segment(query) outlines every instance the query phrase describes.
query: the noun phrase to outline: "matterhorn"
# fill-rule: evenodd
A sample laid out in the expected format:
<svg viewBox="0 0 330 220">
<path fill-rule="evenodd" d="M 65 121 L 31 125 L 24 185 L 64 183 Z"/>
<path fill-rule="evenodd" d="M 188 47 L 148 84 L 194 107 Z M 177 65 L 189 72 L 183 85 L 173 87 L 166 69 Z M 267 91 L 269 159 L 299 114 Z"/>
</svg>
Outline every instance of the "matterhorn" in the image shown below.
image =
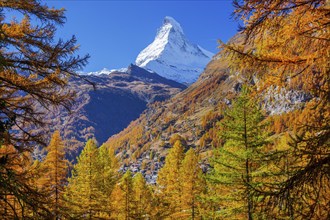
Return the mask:
<svg viewBox="0 0 330 220">
<path fill-rule="evenodd" d="M 166 16 L 164 20 L 163 24 L 158 31 L 156 36 L 153 42 L 143 50 L 139 54 L 135 62 L 137 66 L 144 68 L 152 72 L 154 72 L 164 77 L 181 83 L 190 84 L 195 82 L 206 66 L 210 61 L 213 55 L 212 53 L 195 44 L 191 43 L 185 36 L 181 26 L 174 18 Z"/>
</svg>

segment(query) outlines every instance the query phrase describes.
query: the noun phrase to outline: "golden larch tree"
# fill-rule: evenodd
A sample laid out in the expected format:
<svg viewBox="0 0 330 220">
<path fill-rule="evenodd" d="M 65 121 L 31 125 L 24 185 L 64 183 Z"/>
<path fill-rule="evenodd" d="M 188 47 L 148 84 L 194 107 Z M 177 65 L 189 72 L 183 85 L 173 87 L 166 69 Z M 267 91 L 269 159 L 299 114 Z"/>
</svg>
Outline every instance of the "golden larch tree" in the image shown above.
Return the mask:
<svg viewBox="0 0 330 220">
<path fill-rule="evenodd" d="M 134 199 L 133 184 L 132 173 L 128 170 L 122 177 L 116 185 L 111 195 L 113 209 L 115 210 L 112 213 L 111 218 L 116 219 L 122 219 L 129 220 L 134 219 L 134 204 L 135 206 Z"/>
<path fill-rule="evenodd" d="M 72 218 L 80 218 L 84 216 L 90 219 L 92 219 L 101 211 L 101 207 L 99 206 L 98 199 L 102 197 L 98 187 L 98 183 L 100 180 L 99 175 L 100 175 L 97 162 L 98 156 L 98 149 L 94 140 L 88 140 L 75 165 L 72 172 L 72 176 L 68 180 L 69 184 L 66 188 L 65 194 L 66 204 L 70 214 Z"/>
<path fill-rule="evenodd" d="M 146 219 L 151 217 L 152 201 L 152 192 L 145 179 L 141 173 L 137 173 L 133 178 L 134 207 L 134 219 Z"/>
<path fill-rule="evenodd" d="M 157 181 L 158 186 L 160 191 L 159 195 L 161 198 L 162 202 L 168 204 L 168 213 L 174 214 L 181 211 L 182 206 L 181 201 L 182 190 L 180 178 L 180 170 L 184 156 L 184 148 L 180 140 L 177 140 L 174 145 L 170 150 L 166 158 L 164 167 L 159 170 Z"/>
<path fill-rule="evenodd" d="M 31 150 L 37 143 L 46 146 L 44 131 L 38 132 L 34 128 L 41 128 L 47 123 L 44 116 L 48 111 L 35 108 L 35 106 L 42 106 L 46 109 L 62 106 L 69 108 L 73 101 L 74 93 L 67 88 L 69 76 L 79 76 L 75 73 L 86 64 L 88 56 L 80 57 L 75 55 L 78 49 L 75 36 L 68 40 L 57 39 L 56 34 L 57 26 L 65 23 L 64 9 L 51 8 L 37 0 L 0 0 L 0 111 L 0 144 L 15 147 L 17 151 L 17 158 L 24 151 Z M 0 177 L 2 181 L 0 185 L 0 191 L 6 191 L 14 197 L 20 198 L 20 202 L 32 207 L 36 210 L 39 205 L 43 205 L 42 201 L 38 206 L 32 195 L 37 193 L 34 189 L 28 186 L 28 182 L 22 183 L 25 179 L 19 169 L 12 169 L 12 165 L 17 162 L 10 154 L 0 154 Z M 18 186 L 26 185 L 24 190 L 18 190 Z M 10 178 L 5 174 L 7 170 L 11 170 Z M 17 18 L 12 18 L 12 14 L 18 14 Z M 4 198 L 0 196 L 1 204 Z M 6 215 L 1 215 L 6 219 Z"/>
<path fill-rule="evenodd" d="M 65 158 L 65 146 L 63 141 L 61 138 L 59 131 L 55 131 L 52 137 L 49 145 L 47 148 L 47 154 L 44 160 L 41 165 L 44 173 L 42 174 L 43 178 L 41 183 L 44 189 L 51 199 L 51 206 L 50 208 L 52 212 L 54 219 L 60 219 L 61 215 L 61 211 L 63 208 L 63 196 L 64 188 L 67 184 L 68 162 Z"/>
<path fill-rule="evenodd" d="M 191 148 L 186 152 L 180 171 L 180 180 L 182 184 L 182 194 L 181 198 L 182 210 L 182 214 L 188 219 L 193 219 L 191 220 L 197 219 L 201 217 L 199 209 L 200 209 L 200 204 L 201 202 L 200 197 L 205 190 L 206 184 L 203 177 L 203 173 L 199 163 L 199 159 L 193 148 Z"/>
</svg>

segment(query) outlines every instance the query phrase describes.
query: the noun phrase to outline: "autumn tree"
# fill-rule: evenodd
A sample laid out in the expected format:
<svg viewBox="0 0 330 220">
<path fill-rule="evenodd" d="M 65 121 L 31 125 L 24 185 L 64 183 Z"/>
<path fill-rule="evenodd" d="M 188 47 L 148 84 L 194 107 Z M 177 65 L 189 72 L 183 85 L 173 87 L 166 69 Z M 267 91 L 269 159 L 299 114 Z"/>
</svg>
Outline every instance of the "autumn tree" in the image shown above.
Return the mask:
<svg viewBox="0 0 330 220">
<path fill-rule="evenodd" d="M 330 9 L 328 0 L 296 0 L 292 1 L 286 0 L 238 0 L 234 2 L 235 8 L 235 15 L 244 22 L 240 35 L 240 40 L 221 45 L 223 56 L 230 60 L 231 68 L 234 72 L 239 72 L 246 77 L 258 77 L 258 94 L 273 88 L 302 91 L 310 96 L 301 110 L 294 125 L 297 129 L 292 135 L 291 146 L 292 161 L 298 162 L 292 168 L 292 175 L 283 181 L 275 188 L 264 189 L 256 192 L 268 199 L 268 205 L 289 212 L 292 206 L 292 198 L 296 198 L 294 210 L 299 218 L 313 218 L 318 219 L 329 218 L 328 191 L 330 184 L 330 176 L 329 172 L 330 160 L 329 140 L 330 134 L 329 123 L 329 114 L 330 110 L 329 103 L 329 77 L 330 19 L 329 15 Z"/>
<path fill-rule="evenodd" d="M 49 145 L 47 148 L 48 152 L 44 160 L 41 165 L 43 170 L 41 181 L 42 179 L 42 187 L 46 192 L 51 200 L 50 208 L 52 212 L 54 219 L 60 219 L 61 215 L 61 211 L 63 211 L 63 196 L 64 188 L 67 182 L 68 161 L 65 158 L 65 146 L 60 136 L 59 131 L 55 131 L 52 137 Z"/>
<path fill-rule="evenodd" d="M 159 186 L 158 185 L 154 185 L 150 187 L 152 194 L 152 200 L 151 219 L 167 219 L 171 215 L 170 204 L 168 201 L 164 201 L 164 196 L 163 192 L 159 190 Z"/>
<path fill-rule="evenodd" d="M 264 148 L 267 143 L 268 134 L 264 132 L 265 124 L 262 123 L 264 117 L 257 103 L 249 97 L 249 89 L 244 86 L 240 94 L 233 103 L 230 109 L 225 112 L 220 136 L 225 142 L 224 146 L 219 148 L 218 152 L 216 152 L 212 161 L 214 167 L 208 178 L 213 183 L 221 185 L 221 191 L 219 197 L 222 201 L 221 214 L 223 217 L 238 218 L 245 218 L 250 220 L 254 218 L 255 214 L 255 206 L 252 191 L 252 187 L 259 183 L 258 178 L 261 174 L 263 176 L 267 173 L 259 171 L 263 164 L 264 153 L 262 154 Z"/>
<path fill-rule="evenodd" d="M 128 170 L 122 177 L 116 185 L 111 195 L 112 201 L 112 206 L 114 207 L 114 211 L 112 213 L 111 217 L 115 219 L 123 219 L 127 220 L 134 219 L 134 201 L 133 182 L 132 173 Z"/>
<path fill-rule="evenodd" d="M 71 217 L 77 218 L 81 218 L 83 216 L 87 216 L 90 220 L 97 214 L 100 208 L 98 203 L 98 199 L 102 197 L 100 192 L 98 188 L 99 176 L 99 168 L 97 163 L 98 155 L 98 150 L 95 141 L 91 139 L 87 141 L 86 145 L 78 158 L 77 163 L 74 167 L 72 172 L 72 176 L 68 180 L 69 183 L 66 189 L 65 196 L 66 201 Z"/>
<path fill-rule="evenodd" d="M 68 108 L 73 100 L 74 94 L 66 88 L 69 76 L 76 76 L 75 71 L 84 66 L 88 57 L 80 57 L 74 55 L 78 48 L 74 37 L 66 41 L 55 37 L 57 25 L 63 25 L 65 20 L 64 10 L 51 8 L 41 3 L 37 0 L 1 0 L 0 5 L 0 100 L 0 142 L 4 147 L 15 146 L 19 155 L 29 147 L 39 143 L 46 145 L 42 133 L 29 128 L 41 128 L 45 123 L 44 116 L 47 111 L 34 106 L 43 106 L 45 110 L 55 106 L 64 106 Z M 0 183 L 0 191 L 14 190 L 8 193 L 20 198 L 20 202 L 38 207 L 31 194 L 40 196 L 40 193 L 21 181 L 28 179 L 22 177 L 21 171 L 13 169 L 13 163 L 11 155 L 3 154 L 0 157 L 0 180 L 9 181 Z M 11 19 L 11 12 L 22 15 L 22 19 Z M 22 195 L 22 191 L 18 190 L 16 182 L 21 186 L 26 186 L 24 191 L 27 195 Z M 9 180 L 5 173 L 10 170 L 11 175 Z M 25 191 L 28 189 L 33 191 Z"/>
<path fill-rule="evenodd" d="M 184 149 L 182 143 L 178 139 L 170 150 L 166 158 L 164 167 L 160 169 L 158 175 L 157 182 L 160 192 L 160 196 L 163 202 L 169 205 L 167 210 L 172 214 L 174 214 L 181 211 L 182 204 L 181 203 L 181 196 L 182 190 L 181 192 L 180 170 L 181 166 L 184 155 Z"/>
<path fill-rule="evenodd" d="M 183 211 L 182 215 L 186 218 L 193 219 L 191 220 L 197 219 L 201 216 L 200 213 L 200 204 L 201 202 L 200 197 L 205 189 L 206 185 L 202 175 L 202 169 L 200 168 L 199 159 L 193 148 L 187 151 L 183 160 L 182 165 L 180 169 L 180 178 L 182 190 L 181 202 Z"/>
<path fill-rule="evenodd" d="M 14 146 L 8 145 L 0 145 L 0 162 L 2 166 L 0 166 L 0 186 L 1 184 L 0 193 L 0 214 L 3 219 L 25 219 L 34 217 L 35 218 L 40 218 L 44 219 L 51 215 L 49 208 L 50 202 L 47 194 L 40 191 L 36 185 L 36 181 L 38 180 L 38 175 L 34 172 L 36 166 L 28 152 L 19 152 Z M 6 166 L 2 165 L 6 164 Z"/>
<path fill-rule="evenodd" d="M 174 144 L 178 141 L 180 141 L 183 146 L 186 146 L 186 141 L 182 136 L 177 133 L 173 135 L 172 135 L 169 141 L 170 145 L 174 146 Z"/>
<path fill-rule="evenodd" d="M 133 187 L 134 215 L 134 219 L 145 219 L 150 218 L 152 209 L 152 192 L 148 185 L 147 185 L 146 181 L 141 173 L 137 173 L 133 178 Z"/>
<path fill-rule="evenodd" d="M 113 209 L 111 205 L 112 199 L 111 195 L 116 183 L 117 183 L 119 176 L 118 170 L 119 168 L 119 164 L 118 160 L 115 156 L 114 152 L 103 144 L 98 150 L 98 155 L 96 163 L 97 163 L 98 180 L 96 181 L 97 187 L 99 192 L 101 192 L 97 199 L 99 206 L 100 212 L 98 213 L 99 217 L 106 217 L 104 218 L 110 217 L 111 213 Z"/>
<path fill-rule="evenodd" d="M 33 133 L 28 130 L 31 126 L 40 127 L 45 124 L 44 117 L 45 112 L 33 107 L 39 105 L 48 109 L 52 106 L 64 106 L 69 107 L 73 100 L 74 93 L 65 88 L 67 84 L 69 76 L 78 76 L 75 72 L 86 64 L 87 57 L 73 56 L 78 48 L 75 37 L 67 41 L 61 39 L 57 40 L 55 36 L 56 30 L 56 25 L 60 25 L 64 24 L 65 18 L 63 9 L 55 9 L 42 4 L 37 0 L 20 0 L 14 1 L 8 0 L 0 1 L 0 42 L 1 46 L 0 79 L 1 86 L 0 91 L 0 98 L 1 126 L 0 139 L 21 148 L 29 145 L 29 143 L 44 143 L 41 133 Z M 13 19 L 9 18 L 11 10 L 24 16 L 21 20 Z M 13 129 L 22 131 L 20 132 L 6 132 Z M 10 127 L 10 125 L 15 125 L 15 127 Z"/>
</svg>

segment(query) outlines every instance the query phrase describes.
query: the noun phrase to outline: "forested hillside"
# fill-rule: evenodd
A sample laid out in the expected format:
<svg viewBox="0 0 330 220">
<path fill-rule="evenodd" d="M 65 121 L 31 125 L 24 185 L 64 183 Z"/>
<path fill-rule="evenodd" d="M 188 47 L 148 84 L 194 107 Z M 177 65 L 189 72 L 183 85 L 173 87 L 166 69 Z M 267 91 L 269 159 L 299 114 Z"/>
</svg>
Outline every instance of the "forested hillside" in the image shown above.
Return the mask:
<svg viewBox="0 0 330 220">
<path fill-rule="evenodd" d="M 154 103 L 134 122 L 99 147 L 93 138 L 87 141 L 75 164 L 70 164 L 65 157 L 67 141 L 56 130 L 48 144 L 41 131 L 27 130 L 31 126 L 40 127 L 47 123 L 46 113 L 30 106 L 37 101 L 41 106 L 69 107 L 75 96 L 67 89 L 69 77 L 77 76 L 74 72 L 85 64 L 87 57 L 73 56 L 77 48 L 74 38 L 65 43 L 54 41 L 55 26 L 64 22 L 63 10 L 50 9 L 36 1 L 1 1 L 1 7 L 20 11 L 30 15 L 20 22 L 1 20 L 1 43 L 6 46 L 1 50 L 0 77 L 1 81 L 0 166 L 0 213 L 3 219 L 252 219 L 330 219 L 330 202 L 329 90 L 330 6 L 328 0 L 270 0 L 234 1 L 236 17 L 242 20 L 244 25 L 236 37 L 227 43 L 219 42 L 220 51 L 209 64 L 197 82 L 167 101 Z M 33 148 L 37 143 L 47 145 L 45 157 L 39 160 L 33 158 L 31 154 Z M 30 22 L 31 16 L 37 17 L 44 26 L 33 26 Z"/>
<path fill-rule="evenodd" d="M 84 146 L 84 142 L 91 138 L 95 138 L 100 143 L 105 142 L 110 136 L 119 132 L 129 125 L 131 121 L 136 119 L 147 107 L 151 103 L 168 99 L 179 92 L 186 88 L 186 86 L 177 82 L 163 78 L 155 73 L 151 73 L 132 64 L 124 72 L 117 71 L 113 72 L 109 75 L 102 75 L 96 76 L 92 75 L 79 78 L 73 78 L 68 82 L 70 90 L 75 93 L 75 98 L 69 112 L 64 108 L 59 108 L 45 109 L 46 113 L 45 118 L 49 123 L 49 126 L 39 129 L 50 134 L 56 130 L 60 131 L 68 146 L 67 154 L 73 160 L 80 152 Z M 42 110 L 42 105 L 37 107 Z"/>
<path fill-rule="evenodd" d="M 183 139 L 186 144 L 186 148 L 195 148 L 200 154 L 203 160 L 208 158 L 214 148 L 221 146 L 221 141 L 219 135 L 220 121 L 223 117 L 225 109 L 230 106 L 234 98 L 240 93 L 242 85 L 246 83 L 251 86 L 255 84 L 255 79 L 248 80 L 242 75 L 232 75 L 229 68 L 229 62 L 221 58 L 221 52 L 210 62 L 197 82 L 193 84 L 187 89 L 168 100 L 164 102 L 158 102 L 150 106 L 137 120 L 133 122 L 123 131 L 118 134 L 111 137 L 105 144 L 115 150 L 124 163 L 125 170 L 129 168 L 133 171 L 141 171 L 149 173 L 153 173 L 159 169 L 163 163 L 168 150 L 174 143 L 176 139 Z M 258 101 L 263 110 L 268 117 L 270 125 L 267 129 L 272 132 L 281 133 L 291 124 L 294 116 L 290 115 L 294 109 L 300 109 L 304 104 L 307 95 L 302 95 L 300 90 L 291 91 L 287 90 L 287 92 L 274 95 L 269 92 L 265 93 L 259 97 Z"/>
</svg>

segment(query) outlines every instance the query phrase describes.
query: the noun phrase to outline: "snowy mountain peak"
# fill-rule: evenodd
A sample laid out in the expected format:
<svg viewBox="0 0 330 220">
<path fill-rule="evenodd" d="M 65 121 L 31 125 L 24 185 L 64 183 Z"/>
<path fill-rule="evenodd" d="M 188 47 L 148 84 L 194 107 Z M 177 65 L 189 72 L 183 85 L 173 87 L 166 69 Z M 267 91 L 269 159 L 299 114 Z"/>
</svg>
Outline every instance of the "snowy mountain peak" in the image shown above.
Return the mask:
<svg viewBox="0 0 330 220">
<path fill-rule="evenodd" d="M 169 26 L 175 30 L 183 34 L 183 30 L 180 24 L 173 18 L 169 16 L 166 16 L 164 19 L 163 26 L 161 27 Z"/>
<path fill-rule="evenodd" d="M 190 43 L 188 39 L 185 36 L 181 26 L 173 17 L 166 16 L 162 25 L 158 31 L 156 36 L 153 42 L 143 50 L 140 53 L 135 61 L 136 65 L 157 73 L 166 78 L 177 81 L 177 82 L 190 84 L 197 80 L 198 77 L 204 69 L 206 65 L 211 59 L 213 55 L 212 53 L 195 44 Z"/>
</svg>

